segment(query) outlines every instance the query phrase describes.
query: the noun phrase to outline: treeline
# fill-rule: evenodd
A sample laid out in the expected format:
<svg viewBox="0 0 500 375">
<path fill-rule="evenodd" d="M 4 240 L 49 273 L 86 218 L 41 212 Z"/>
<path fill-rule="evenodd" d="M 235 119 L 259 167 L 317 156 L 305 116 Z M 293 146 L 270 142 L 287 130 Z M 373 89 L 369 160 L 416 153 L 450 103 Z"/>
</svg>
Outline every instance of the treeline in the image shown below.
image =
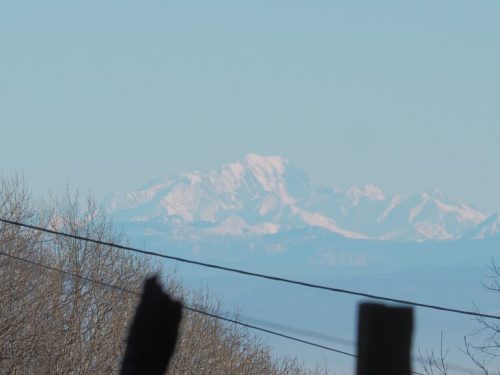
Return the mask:
<svg viewBox="0 0 500 375">
<path fill-rule="evenodd" d="M 108 247 L 53 235 L 5 224 L 0 225 L 0 374 L 118 374 L 124 351 L 128 325 L 138 302 L 136 295 L 100 285 L 71 275 L 79 275 L 130 290 L 140 291 L 145 278 L 154 273 L 161 273 L 161 269 L 146 258 Z M 229 325 L 210 317 L 184 311 L 176 352 L 168 370 L 168 374 L 297 374 L 325 374 L 326 369 L 307 370 L 293 358 L 276 358 L 259 338 L 241 327 Z M 77 197 L 67 194 L 63 197 L 34 203 L 30 196 L 22 179 L 15 177 L 0 178 L 0 218 L 56 229 L 76 235 L 94 238 L 106 242 L 125 243 L 125 238 L 115 233 L 109 220 L 90 198 L 82 205 Z M 220 302 L 209 293 L 185 288 L 173 274 L 162 278 L 166 289 L 177 298 L 212 313 L 221 314 Z M 64 270 L 68 273 L 59 272 L 54 269 Z"/>
</svg>

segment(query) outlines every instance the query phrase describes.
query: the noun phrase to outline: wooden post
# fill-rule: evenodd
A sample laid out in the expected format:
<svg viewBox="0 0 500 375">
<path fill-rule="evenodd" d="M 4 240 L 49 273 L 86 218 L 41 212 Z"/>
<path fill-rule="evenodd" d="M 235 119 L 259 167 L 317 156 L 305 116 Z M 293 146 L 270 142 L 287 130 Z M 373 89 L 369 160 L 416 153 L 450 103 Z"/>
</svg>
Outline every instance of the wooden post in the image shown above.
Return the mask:
<svg viewBox="0 0 500 375">
<path fill-rule="evenodd" d="M 411 349 L 413 325 L 413 309 L 410 307 L 392 307 L 380 304 L 370 303 L 361 303 L 359 307 L 358 324 L 358 348 L 357 375 L 411 375 Z"/>
<path fill-rule="evenodd" d="M 146 280 L 142 296 L 131 325 L 127 342 L 127 346 L 121 369 L 121 375 L 164 375 L 175 348 L 182 314 L 182 307 L 180 303 L 172 300 L 162 289 L 157 279 L 154 277 Z"/>
</svg>

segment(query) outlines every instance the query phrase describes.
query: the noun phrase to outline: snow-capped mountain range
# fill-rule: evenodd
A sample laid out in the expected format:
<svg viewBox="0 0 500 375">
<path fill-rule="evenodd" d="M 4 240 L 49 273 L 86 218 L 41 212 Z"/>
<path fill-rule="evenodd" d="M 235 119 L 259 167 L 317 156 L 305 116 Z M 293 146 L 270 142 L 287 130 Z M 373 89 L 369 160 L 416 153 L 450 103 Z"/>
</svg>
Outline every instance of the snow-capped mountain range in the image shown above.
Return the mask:
<svg viewBox="0 0 500 375">
<path fill-rule="evenodd" d="M 161 179 L 139 190 L 119 192 L 111 195 L 106 201 L 106 208 L 117 222 L 138 223 L 147 231 L 160 231 L 180 240 L 184 238 L 202 238 L 206 236 L 258 236 L 311 227 L 318 227 L 345 237 L 355 239 L 401 240 L 405 241 L 446 240 L 463 238 L 478 239 L 500 234 L 500 220 L 496 214 L 488 215 L 458 201 L 446 197 L 437 189 L 412 196 L 395 195 L 390 196 L 377 186 L 352 187 L 343 192 L 332 187 L 315 185 L 306 173 L 283 157 L 249 154 L 242 161 L 224 165 L 219 169 L 204 174 L 199 172 L 185 173 Z"/>
</svg>

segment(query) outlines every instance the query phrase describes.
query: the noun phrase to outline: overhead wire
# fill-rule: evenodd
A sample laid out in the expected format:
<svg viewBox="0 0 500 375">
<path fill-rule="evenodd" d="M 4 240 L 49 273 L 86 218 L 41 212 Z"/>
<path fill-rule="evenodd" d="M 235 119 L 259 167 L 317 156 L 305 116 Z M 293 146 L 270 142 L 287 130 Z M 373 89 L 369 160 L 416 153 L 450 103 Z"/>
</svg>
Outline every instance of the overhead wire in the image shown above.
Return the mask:
<svg viewBox="0 0 500 375">
<path fill-rule="evenodd" d="M 176 256 L 163 254 L 157 252 L 149 251 L 105 241 L 98 240 L 86 237 L 63 232 L 24 223 L 0 218 L 0 222 L 43 232 L 64 237 L 88 242 L 103 246 L 106 246 L 118 249 L 161 258 L 218 270 L 280 282 L 316 289 L 323 290 L 335 293 L 339 293 L 372 299 L 387 302 L 395 303 L 441 311 L 451 313 L 466 315 L 476 317 L 500 320 L 500 316 L 496 315 L 480 313 L 479 312 L 448 307 L 402 299 L 389 297 L 351 290 L 307 282 L 271 275 L 248 271 L 241 269 L 223 266 L 211 263 L 203 262 Z"/>
<path fill-rule="evenodd" d="M 253 324 L 211 313 L 199 309 L 182 303 L 181 307 L 185 310 L 244 327 L 293 341 L 353 358 L 359 358 L 354 354 L 321 344 L 282 333 Z M 57 268 L 52 266 L 27 259 L 3 252 L 0 252 L 0 256 L 3 256 L 41 268 L 70 276 L 101 286 L 110 288 L 125 293 L 134 295 L 140 297 L 142 293 L 105 282 L 94 279 Z M 248 317 L 244 317 L 244 319 L 265 324 L 266 325 L 274 326 L 280 329 L 294 330 L 306 335 L 315 335 L 319 338 L 331 340 L 343 345 L 356 346 L 355 342 L 348 340 L 331 337 L 333 336 L 324 335 L 313 332 L 266 321 Z M 469 369 L 463 367 L 448 363 L 447 367 L 457 372 L 468 374 L 474 374 L 475 372 Z M 413 375 L 425 375 L 423 373 L 412 371 Z M 419 362 L 418 358 L 412 358 L 412 362 Z"/>
<path fill-rule="evenodd" d="M 196 308 L 182 303 L 182 308 L 185 310 L 237 325 L 272 335 L 318 348 L 339 354 L 355 358 L 358 357 L 354 354 L 327 346 L 293 336 L 285 334 L 269 329 L 252 324 L 243 322 L 236 319 L 225 317 Z M 94 279 L 57 268 L 52 266 L 27 259 L 3 252 L 0 252 L 0 255 L 22 262 L 63 274 L 93 283 L 99 285 L 137 296 L 141 296 L 141 293 L 112 284 Z"/>
<path fill-rule="evenodd" d="M 275 329 L 288 332 L 292 332 L 299 335 L 304 336 L 311 337 L 316 339 L 333 343 L 349 347 L 356 347 L 356 342 L 352 340 L 336 337 L 326 334 L 304 329 L 294 327 L 280 323 L 276 323 L 261 319 L 251 317 L 241 314 L 237 314 L 241 319 L 252 324 L 256 324 L 262 326 L 271 327 Z"/>
</svg>

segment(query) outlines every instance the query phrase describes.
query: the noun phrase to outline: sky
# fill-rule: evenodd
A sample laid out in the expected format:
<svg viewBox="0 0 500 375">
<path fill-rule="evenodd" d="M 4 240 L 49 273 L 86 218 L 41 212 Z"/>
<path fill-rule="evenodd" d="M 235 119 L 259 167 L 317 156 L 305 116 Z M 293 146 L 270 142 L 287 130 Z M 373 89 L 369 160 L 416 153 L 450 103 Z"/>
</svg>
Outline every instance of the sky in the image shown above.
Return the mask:
<svg viewBox="0 0 500 375">
<path fill-rule="evenodd" d="M 100 199 L 113 191 L 138 188 L 161 176 L 192 170 L 206 171 L 243 158 L 248 152 L 284 156 L 310 173 L 315 181 L 343 188 L 357 184 L 375 183 L 390 193 L 412 194 L 438 186 L 443 192 L 489 212 L 500 212 L 500 2 L 496 1 L 310 1 L 96 1 L 74 2 L 48 0 L 4 2 L 0 3 L 0 173 L 22 173 L 32 191 L 38 194 L 72 188 L 91 192 Z"/>
</svg>

